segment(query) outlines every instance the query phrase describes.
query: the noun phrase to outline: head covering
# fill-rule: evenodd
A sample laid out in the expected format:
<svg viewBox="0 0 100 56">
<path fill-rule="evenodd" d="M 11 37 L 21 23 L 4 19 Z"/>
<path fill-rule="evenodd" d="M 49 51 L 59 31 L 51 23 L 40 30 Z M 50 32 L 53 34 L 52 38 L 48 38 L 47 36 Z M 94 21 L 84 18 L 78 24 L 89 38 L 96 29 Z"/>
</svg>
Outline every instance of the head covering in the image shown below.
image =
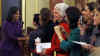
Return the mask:
<svg viewBox="0 0 100 56">
<path fill-rule="evenodd" d="M 54 8 L 59 11 L 60 14 L 63 18 L 65 15 L 65 10 L 70 6 L 64 3 L 57 3 Z"/>
</svg>

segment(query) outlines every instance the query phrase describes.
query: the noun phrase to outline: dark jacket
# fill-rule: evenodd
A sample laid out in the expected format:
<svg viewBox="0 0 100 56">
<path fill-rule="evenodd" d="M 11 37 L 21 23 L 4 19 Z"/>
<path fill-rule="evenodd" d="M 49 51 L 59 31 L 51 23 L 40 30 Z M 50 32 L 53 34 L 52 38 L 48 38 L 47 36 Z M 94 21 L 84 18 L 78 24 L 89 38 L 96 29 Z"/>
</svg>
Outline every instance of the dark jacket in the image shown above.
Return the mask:
<svg viewBox="0 0 100 56">
<path fill-rule="evenodd" d="M 52 21 L 49 22 L 49 23 L 44 26 L 41 26 L 36 30 L 30 33 L 30 41 L 29 39 L 30 44 L 30 48 L 33 49 L 35 48 L 34 44 L 35 42 L 35 40 L 38 36 L 40 38 L 42 43 L 47 42 L 51 42 L 52 36 L 54 32 L 53 27 L 54 25 Z"/>
<path fill-rule="evenodd" d="M 65 51 L 70 51 L 70 55 L 68 56 L 83 56 L 81 52 L 82 50 L 81 51 L 81 46 L 72 42 L 73 41 L 78 41 L 79 43 L 80 39 L 80 32 L 79 28 L 74 29 L 72 30 L 68 41 L 63 40 L 60 45 L 61 48 Z"/>
<path fill-rule="evenodd" d="M 18 43 L 18 39 L 17 41 L 18 37 L 23 37 L 22 32 L 22 24 L 21 26 L 20 21 L 15 22 L 11 22 L 5 21 L 4 23 L 3 21 L 2 29 L 2 33 L 3 33 L 1 42 L 0 43 L 0 56 L 21 56 L 21 51 L 20 47 Z M 9 53 L 9 54 L 8 55 L 8 53 Z"/>
</svg>

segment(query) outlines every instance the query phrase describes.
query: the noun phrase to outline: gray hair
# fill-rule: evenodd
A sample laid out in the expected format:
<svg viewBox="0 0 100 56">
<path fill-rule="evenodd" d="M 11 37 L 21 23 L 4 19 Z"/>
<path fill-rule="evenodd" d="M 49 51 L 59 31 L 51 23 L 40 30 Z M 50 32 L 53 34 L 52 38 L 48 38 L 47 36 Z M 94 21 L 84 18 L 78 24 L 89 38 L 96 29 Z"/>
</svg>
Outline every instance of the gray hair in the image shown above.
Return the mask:
<svg viewBox="0 0 100 56">
<path fill-rule="evenodd" d="M 64 3 L 59 3 L 57 4 L 56 4 L 54 8 L 59 11 L 60 14 L 63 18 L 65 15 L 65 10 L 70 6 Z"/>
</svg>

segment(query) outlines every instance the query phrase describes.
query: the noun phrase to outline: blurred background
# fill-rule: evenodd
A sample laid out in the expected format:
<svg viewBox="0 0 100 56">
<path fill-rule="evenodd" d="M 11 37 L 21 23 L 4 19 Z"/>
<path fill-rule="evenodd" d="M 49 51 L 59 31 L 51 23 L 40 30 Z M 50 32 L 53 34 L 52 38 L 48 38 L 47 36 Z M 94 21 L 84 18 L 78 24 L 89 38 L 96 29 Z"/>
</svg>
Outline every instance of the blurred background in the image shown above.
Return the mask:
<svg viewBox="0 0 100 56">
<path fill-rule="evenodd" d="M 0 0 L 0 27 L 2 23 L 1 22 L 7 17 L 8 9 L 13 6 L 17 6 L 17 7 L 21 8 L 21 13 L 22 11 L 21 16 L 23 19 L 24 23 L 24 27 L 22 28 L 26 29 L 28 27 L 34 27 L 32 23 L 34 15 L 33 17 L 33 15 L 37 13 L 39 13 L 40 9 L 46 7 L 51 9 L 52 11 L 55 4 L 63 1 L 68 4 L 74 6 L 76 6 L 81 9 L 81 7 L 84 7 L 84 4 L 88 2 L 96 2 L 96 0 Z"/>
</svg>

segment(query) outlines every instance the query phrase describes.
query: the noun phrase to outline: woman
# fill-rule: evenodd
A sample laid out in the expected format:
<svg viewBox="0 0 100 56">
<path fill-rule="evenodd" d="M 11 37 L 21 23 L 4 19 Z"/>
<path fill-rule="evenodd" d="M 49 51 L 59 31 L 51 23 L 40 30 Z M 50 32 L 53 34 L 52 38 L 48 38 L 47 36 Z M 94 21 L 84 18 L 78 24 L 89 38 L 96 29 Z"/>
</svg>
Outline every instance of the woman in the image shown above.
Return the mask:
<svg viewBox="0 0 100 56">
<path fill-rule="evenodd" d="M 3 23 L 2 27 L 3 35 L 2 40 L 0 44 L 0 56 L 22 56 L 23 55 L 21 51 L 21 49 L 18 43 L 18 39 L 19 40 L 25 39 L 20 37 L 24 37 L 22 33 L 22 26 L 21 22 L 19 18 L 20 14 L 19 12 L 19 8 L 15 7 L 11 7 L 8 13 L 8 16 L 6 21 L 4 22 Z"/>
<path fill-rule="evenodd" d="M 82 16 L 85 18 L 81 18 L 84 20 L 82 21 L 83 23 L 81 26 L 81 30 L 80 28 L 81 33 L 84 33 L 80 35 L 82 36 L 81 37 L 82 41 L 87 42 L 89 45 L 91 43 L 93 45 L 95 44 L 90 41 L 92 39 L 90 39 L 92 35 L 93 29 L 94 29 L 93 20 L 95 13 L 94 13 L 96 8 L 96 4 L 93 2 L 90 3 L 89 2 L 83 11 L 82 12 Z M 87 17 L 89 18 L 86 18 Z"/>
<path fill-rule="evenodd" d="M 81 46 L 77 44 L 73 43 L 73 41 L 80 41 L 80 30 L 78 26 L 79 22 L 80 24 L 79 19 L 81 15 L 81 13 L 78 8 L 74 7 L 69 7 L 66 11 L 66 15 L 68 16 L 66 16 L 68 19 L 71 31 L 68 41 L 65 41 L 61 35 L 60 31 L 60 27 L 59 26 L 55 27 L 55 30 L 57 34 L 59 36 L 60 44 L 60 48 L 64 50 L 65 51 L 70 51 L 70 52 L 69 56 L 82 56 L 81 53 Z M 57 33 L 57 32 L 58 32 L 59 33 Z"/>
<path fill-rule="evenodd" d="M 67 31 L 67 37 L 70 33 L 70 31 L 68 23 L 64 21 L 65 19 L 65 11 L 69 6 L 64 3 L 59 3 L 55 5 L 54 12 L 54 23 L 55 21 L 56 25 L 58 25 L 62 26 L 63 30 L 64 30 L 66 31 L 61 33 L 64 33 L 62 35 L 65 40 L 67 40 L 65 32 L 66 33 Z M 47 49 L 45 49 L 44 53 L 47 55 L 53 56 L 54 54 L 54 52 L 56 52 L 56 56 L 68 56 L 68 52 L 64 52 L 60 47 L 60 40 L 58 38 L 57 34 L 55 32 L 52 37 L 51 46 L 51 48 Z"/>
<path fill-rule="evenodd" d="M 89 56 L 100 56 L 100 7 L 98 7 L 96 8 L 95 16 L 94 16 L 94 24 L 97 27 L 94 29 L 94 31 L 93 31 L 93 37 L 91 38 L 93 42 L 94 41 L 95 44 L 93 48 L 90 48 L 90 50 L 92 50 L 92 53 Z M 95 40 L 94 40 L 95 39 Z"/>
<path fill-rule="evenodd" d="M 42 8 L 40 11 L 40 16 L 39 20 L 40 26 L 38 27 L 39 28 L 34 31 L 30 33 L 30 41 L 29 39 L 30 43 L 30 49 L 32 50 L 33 54 L 33 56 L 38 56 L 37 51 L 36 53 L 36 48 L 35 43 L 36 45 L 35 40 L 35 38 L 36 40 L 38 36 L 41 41 L 41 43 L 43 43 L 50 42 L 52 38 L 53 32 L 54 34 L 53 26 L 53 22 L 50 20 L 51 16 L 51 11 L 47 8 Z"/>
<path fill-rule="evenodd" d="M 38 29 L 40 23 L 39 22 L 39 18 L 40 14 L 34 14 L 33 23 L 35 27 L 35 29 Z"/>
</svg>

